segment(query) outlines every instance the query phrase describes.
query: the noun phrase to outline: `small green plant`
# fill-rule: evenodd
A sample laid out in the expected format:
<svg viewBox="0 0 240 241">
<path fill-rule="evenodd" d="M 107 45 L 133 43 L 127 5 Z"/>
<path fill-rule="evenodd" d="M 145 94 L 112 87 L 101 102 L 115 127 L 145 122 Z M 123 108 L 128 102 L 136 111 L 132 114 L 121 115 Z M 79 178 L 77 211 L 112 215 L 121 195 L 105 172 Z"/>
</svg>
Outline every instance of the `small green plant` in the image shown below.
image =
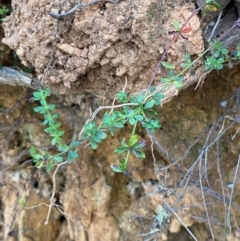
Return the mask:
<svg viewBox="0 0 240 241">
<path fill-rule="evenodd" d="M 57 121 L 58 115 L 51 112 L 55 109 L 55 105 L 47 103 L 46 99 L 50 94 L 50 89 L 35 91 L 33 99 L 36 101 L 40 102 L 40 105 L 34 108 L 34 111 L 43 115 L 44 119 L 42 125 L 46 125 L 49 126 L 43 130 L 52 137 L 51 144 L 57 147 L 58 153 L 52 156 L 50 153 L 44 152 L 43 154 L 37 151 L 36 147 L 31 147 L 30 152 L 37 167 L 46 166 L 47 171 L 51 170 L 55 164 L 62 163 L 65 159 L 69 164 L 78 157 L 77 153 L 73 150 L 82 143 L 88 143 L 93 149 L 97 149 L 99 143 L 107 137 L 107 131 L 113 136 L 118 129 L 124 128 L 126 124 L 133 126 L 132 134 L 129 140 L 127 141 L 123 138 L 120 146 L 115 149 L 115 153 L 121 155 L 120 161 L 120 165 L 112 165 L 112 170 L 116 172 L 126 173 L 128 158 L 129 160 L 130 153 L 139 158 L 145 158 L 145 155 L 142 149 L 146 144 L 146 140 L 142 140 L 136 133 L 136 128 L 138 124 L 140 125 L 150 133 L 154 133 L 156 129 L 160 128 L 160 124 L 158 120 L 154 118 L 157 114 L 153 107 L 160 105 L 164 95 L 160 93 L 155 87 L 151 87 L 148 93 L 139 92 L 136 96 L 129 96 L 125 91 L 121 91 L 116 95 L 117 99 L 120 103 L 120 105 L 111 107 L 121 109 L 119 110 L 113 110 L 104 114 L 102 122 L 99 126 L 92 120 L 88 120 L 84 125 L 80 140 L 74 141 L 69 145 L 63 144 L 62 139 L 64 132 L 59 129 L 61 122 Z"/>
<path fill-rule="evenodd" d="M 211 0 L 205 0 L 205 5 L 203 9 L 203 12 L 204 16 L 208 14 L 210 12 L 216 12 L 221 10 L 221 6 L 215 1 Z"/>
<path fill-rule="evenodd" d="M 65 161 L 70 163 L 79 156 L 74 150 L 80 143 L 79 141 L 74 141 L 67 145 L 63 143 L 62 138 L 64 131 L 62 131 L 58 128 L 61 126 L 61 122 L 57 121 L 59 115 L 52 113 L 55 108 L 55 105 L 47 103 L 46 98 L 50 96 L 50 90 L 48 89 L 42 90 L 42 89 L 33 93 L 33 100 L 40 102 L 40 105 L 34 108 L 34 111 L 43 115 L 45 120 L 41 124 L 48 127 L 43 130 L 52 137 L 51 144 L 57 147 L 58 153 L 53 155 L 47 152 L 41 153 L 37 151 L 36 147 L 32 146 L 30 149 L 30 153 L 33 158 L 35 163 L 38 168 L 41 168 L 43 165 L 46 166 L 46 170 L 49 171 L 56 165 Z"/>
<path fill-rule="evenodd" d="M 5 21 L 6 15 L 9 11 L 9 9 L 5 6 L 4 6 L 0 8 L 0 18 L 1 16 L 0 20 L 2 21 Z"/>
<path fill-rule="evenodd" d="M 228 50 L 222 46 L 222 43 L 217 41 L 213 41 L 209 44 L 213 46 L 213 48 L 211 52 L 211 56 L 208 57 L 205 61 L 205 69 L 207 70 L 211 69 L 211 70 L 215 69 L 219 70 L 223 68 L 223 64 L 228 58 L 229 60 L 228 51 Z"/>
<path fill-rule="evenodd" d="M 223 43 L 219 41 L 214 41 L 210 43 L 212 47 L 211 54 L 204 62 L 206 71 L 207 70 L 214 70 L 214 69 L 218 70 L 222 69 L 224 64 L 229 63 L 233 62 L 231 61 L 239 60 L 240 58 L 240 49 L 239 51 L 240 46 L 238 43 L 237 48 L 238 49 L 234 52 L 230 54 L 228 50 L 227 49 L 223 47 Z"/>
<path fill-rule="evenodd" d="M 168 75 L 167 77 L 162 77 L 160 78 L 161 82 L 166 83 L 171 83 L 177 87 L 177 88 L 181 88 L 182 87 L 182 83 L 184 79 L 184 77 L 183 76 L 175 75 L 173 70 L 171 70 L 173 69 L 169 70 Z"/>
<path fill-rule="evenodd" d="M 168 34 L 174 34 L 178 33 L 178 36 L 181 36 L 183 39 L 188 39 L 182 34 L 186 34 L 190 32 L 191 32 L 192 29 L 190 25 L 182 28 L 179 22 L 177 20 L 176 22 L 175 20 L 174 25 L 175 30 L 173 31 L 169 31 Z M 176 43 L 178 39 L 178 37 L 175 40 Z"/>
<path fill-rule="evenodd" d="M 210 58 L 209 56 L 205 62 L 205 70 L 209 70 L 210 69 L 214 70 L 215 69 L 219 70 L 223 68 L 223 63 L 226 61 L 222 58 L 215 58 L 214 56 L 210 56 Z"/>
<path fill-rule="evenodd" d="M 142 140 L 136 133 L 137 126 L 140 125 L 150 133 L 154 133 L 156 129 L 162 127 L 156 118 L 157 114 L 153 107 L 160 105 L 165 96 L 162 93 L 164 89 L 158 90 L 152 85 L 152 83 L 157 71 L 160 66 L 168 71 L 168 74 L 160 78 L 160 82 L 165 83 L 165 88 L 173 85 L 178 88 L 182 87 L 184 78 L 183 74 L 188 70 L 194 68 L 196 61 L 203 57 L 206 53 L 211 51 L 212 55 L 207 58 L 205 62 L 205 69 L 221 69 L 224 63 L 230 59 L 228 50 L 224 48 L 221 43 L 216 41 L 211 43 L 210 47 L 206 50 L 196 59 L 193 62 L 187 53 L 184 57 L 184 62 L 179 66 L 184 69 L 179 73 L 175 74 L 175 66 L 171 63 L 163 61 L 172 44 L 184 33 L 188 33 L 192 30 L 187 24 L 191 17 L 204 7 L 209 11 L 219 11 L 219 5 L 214 1 L 210 1 L 206 0 L 206 4 L 197 9 L 186 21 L 181 27 L 178 21 L 174 22 L 175 31 L 173 39 L 166 48 L 151 79 L 147 90 L 139 93 L 135 96 L 130 96 L 124 91 L 119 91 L 115 98 L 120 104 L 109 107 L 110 111 L 105 112 L 100 126 L 94 120 L 97 112 L 86 122 L 80 135 L 78 140 L 73 142 L 69 145 L 63 144 L 62 139 L 64 132 L 59 129 L 61 122 L 57 121 L 58 114 L 51 114 L 55 107 L 53 104 L 48 104 L 46 99 L 50 94 L 50 89 L 35 91 L 33 100 L 40 102 L 40 106 L 34 108 L 34 111 L 44 115 L 44 120 L 42 124 L 49 126 L 43 130 L 52 137 L 51 144 L 57 147 L 58 153 L 53 155 L 47 152 L 38 152 L 35 147 L 31 147 L 30 152 L 37 167 L 46 166 L 47 171 L 50 171 L 54 166 L 65 161 L 70 163 L 79 156 L 74 149 L 81 144 L 90 145 L 92 149 L 97 149 L 100 142 L 107 138 L 107 133 L 113 136 L 118 129 L 123 129 L 127 123 L 132 127 L 132 132 L 130 137 L 127 141 L 124 137 L 120 142 L 120 146 L 116 148 L 114 152 L 119 155 L 119 165 L 114 164 L 111 167 L 114 172 L 127 174 L 127 165 L 130 155 L 140 158 L 146 158 L 143 149 L 146 145 L 146 140 Z M 238 59 L 240 55 L 240 44 L 235 54 Z"/>
<path fill-rule="evenodd" d="M 210 42 L 210 45 L 213 45 L 212 55 L 216 58 L 224 57 L 228 57 L 228 55 L 229 51 L 225 48 L 223 46 L 222 42 L 214 41 Z"/>
<path fill-rule="evenodd" d="M 139 158 L 145 158 L 145 154 L 142 150 L 145 145 L 146 147 L 146 140 L 142 140 L 136 133 L 137 125 L 140 125 L 150 133 L 154 133 L 156 129 L 160 128 L 160 124 L 157 119 L 154 118 L 157 114 L 153 107 L 161 104 L 161 102 L 164 97 L 164 95 L 158 92 L 154 86 L 146 93 L 141 92 L 134 96 L 129 96 L 125 91 L 121 91 L 116 95 L 117 101 L 121 104 L 117 106 L 119 110 L 115 110 L 105 113 L 102 122 L 98 127 L 94 121 L 90 121 L 85 124 L 83 128 L 83 132 L 80 137 L 80 141 L 83 142 L 88 141 L 92 148 L 96 149 L 98 145 L 101 141 L 107 137 L 106 132 L 109 131 L 110 135 L 114 135 L 117 129 L 124 128 L 127 123 L 133 127 L 132 131 L 131 136 L 128 141 L 123 138 L 119 147 L 116 148 L 114 152 L 120 156 L 120 165 L 112 165 L 111 167 L 114 172 L 122 173 L 126 173 L 127 165 L 129 159 L 130 153 Z M 112 108 L 117 108 L 113 106 Z"/>
<path fill-rule="evenodd" d="M 180 65 L 180 67 L 184 69 L 185 68 L 189 66 L 192 62 L 191 58 L 189 54 L 185 54 L 184 57 L 185 62 L 182 62 Z"/>
</svg>

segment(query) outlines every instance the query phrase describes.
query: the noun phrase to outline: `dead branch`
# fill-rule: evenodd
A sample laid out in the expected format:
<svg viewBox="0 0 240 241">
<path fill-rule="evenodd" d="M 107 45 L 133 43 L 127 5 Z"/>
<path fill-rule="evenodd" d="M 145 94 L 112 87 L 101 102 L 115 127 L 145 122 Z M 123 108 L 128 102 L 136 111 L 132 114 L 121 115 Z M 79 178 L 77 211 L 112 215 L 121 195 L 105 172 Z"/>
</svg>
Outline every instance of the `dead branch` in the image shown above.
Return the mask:
<svg viewBox="0 0 240 241">
<path fill-rule="evenodd" d="M 30 88 L 35 89 L 43 88 L 43 86 L 39 80 L 31 74 L 28 74 L 22 71 L 21 71 L 7 67 L 2 67 L 0 70 L 0 84 L 8 84 L 14 86 L 21 86 Z"/>
<path fill-rule="evenodd" d="M 79 3 L 72 8 L 66 12 L 61 14 L 58 14 L 51 12 L 48 14 L 54 18 L 58 19 L 66 17 L 74 14 L 78 9 L 82 9 L 89 6 L 93 5 L 99 2 L 106 2 L 117 3 L 120 1 L 118 0 L 94 0 L 88 3 Z"/>
</svg>

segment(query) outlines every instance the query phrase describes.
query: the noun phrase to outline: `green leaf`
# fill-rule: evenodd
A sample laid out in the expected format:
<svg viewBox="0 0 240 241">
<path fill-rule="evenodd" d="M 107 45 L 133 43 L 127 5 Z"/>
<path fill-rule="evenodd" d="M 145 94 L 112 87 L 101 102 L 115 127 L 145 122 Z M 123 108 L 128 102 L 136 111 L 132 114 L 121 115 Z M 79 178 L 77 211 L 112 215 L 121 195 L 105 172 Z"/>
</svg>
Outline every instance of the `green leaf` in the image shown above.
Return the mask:
<svg viewBox="0 0 240 241">
<path fill-rule="evenodd" d="M 91 144 L 92 149 L 96 150 L 97 148 L 97 143 L 95 141 L 91 140 L 90 144 Z"/>
<path fill-rule="evenodd" d="M 148 140 L 143 140 L 145 139 L 142 140 L 135 144 L 132 148 L 135 149 L 140 149 L 144 147 L 145 145 L 146 147 L 147 141 Z"/>
<path fill-rule="evenodd" d="M 101 142 L 102 139 L 96 135 L 97 136 L 92 136 L 92 139 L 93 141 L 98 143 Z"/>
<path fill-rule="evenodd" d="M 49 119 L 49 123 L 48 124 L 49 126 L 53 126 L 55 122 L 53 119 Z"/>
<path fill-rule="evenodd" d="M 107 135 L 105 132 L 99 131 L 98 131 L 97 135 L 101 140 L 106 139 Z"/>
<path fill-rule="evenodd" d="M 114 136 L 115 132 L 115 128 L 110 128 L 109 131 L 111 136 Z"/>
<path fill-rule="evenodd" d="M 75 151 L 71 150 L 70 149 L 69 153 L 73 159 L 75 159 L 79 156 L 78 155 Z"/>
<path fill-rule="evenodd" d="M 40 104 L 46 109 L 47 109 L 47 103 L 45 99 L 44 98 L 40 100 Z"/>
<path fill-rule="evenodd" d="M 157 128 L 160 128 L 161 126 L 158 121 L 159 120 L 153 120 L 146 118 L 144 122 L 142 124 L 143 128 L 147 129 L 149 132 L 153 134 Z"/>
<path fill-rule="evenodd" d="M 127 159 L 125 158 L 123 159 L 121 159 L 120 164 L 120 166 L 119 166 L 122 171 L 125 171 L 127 167 Z"/>
<path fill-rule="evenodd" d="M 206 9 L 211 12 L 215 12 L 221 10 L 221 7 L 217 2 L 213 1 L 215 2 L 211 2 L 211 3 L 206 5 L 204 9 Z"/>
<path fill-rule="evenodd" d="M 224 49 L 221 49 L 221 53 L 224 55 L 227 55 L 228 54 L 228 50 L 226 48 L 222 48 Z"/>
<path fill-rule="evenodd" d="M 223 69 L 223 65 L 221 64 L 217 64 L 216 69 L 220 70 Z"/>
<path fill-rule="evenodd" d="M 222 5 L 218 4 L 215 0 L 213 4 L 217 9 L 218 11 L 221 10 L 221 6 Z"/>
<path fill-rule="evenodd" d="M 53 166 L 52 161 L 49 161 L 46 167 L 46 171 L 48 172 L 52 170 Z"/>
<path fill-rule="evenodd" d="M 46 109 L 42 106 L 37 106 L 39 107 L 35 107 L 34 110 L 36 112 L 40 112 L 41 114 L 45 114 L 47 112 Z"/>
<path fill-rule="evenodd" d="M 172 64 L 168 62 L 162 62 L 161 64 L 167 69 L 173 70 L 174 68 L 175 70 L 175 66 Z"/>
<path fill-rule="evenodd" d="M 121 146 L 126 147 L 128 148 L 129 146 L 125 143 L 125 139 L 123 138 L 121 142 Z"/>
<path fill-rule="evenodd" d="M 55 139 L 54 137 L 51 142 L 52 145 L 56 145 L 57 141 L 56 137 Z"/>
<path fill-rule="evenodd" d="M 122 171 L 121 168 L 119 166 L 115 165 L 112 165 L 110 166 L 112 170 L 113 171 L 117 173 L 123 173 L 123 169 Z"/>
<path fill-rule="evenodd" d="M 52 119 L 55 119 L 59 117 L 59 115 L 57 114 L 53 114 L 52 117 Z"/>
<path fill-rule="evenodd" d="M 113 124 L 116 128 L 120 128 L 119 129 L 124 127 L 124 125 L 120 122 L 114 122 Z"/>
<path fill-rule="evenodd" d="M 184 58 L 186 61 L 186 62 L 190 64 L 192 62 L 191 59 L 190 55 L 189 54 L 185 54 L 184 57 Z"/>
<path fill-rule="evenodd" d="M 220 58 L 216 61 L 219 63 L 224 63 L 226 61 L 222 58 Z"/>
<path fill-rule="evenodd" d="M 180 67 L 182 68 L 185 68 L 189 66 L 190 65 L 186 62 L 182 62 L 184 63 L 180 63 Z"/>
<path fill-rule="evenodd" d="M 55 109 L 55 105 L 53 104 L 49 104 L 48 107 L 49 110 L 54 110 Z"/>
<path fill-rule="evenodd" d="M 215 58 L 219 57 L 220 53 L 220 51 L 216 50 L 218 51 L 214 51 L 213 55 Z"/>
<path fill-rule="evenodd" d="M 57 128 L 61 126 L 61 122 L 57 122 L 55 125 L 56 129 Z"/>
<path fill-rule="evenodd" d="M 157 112 L 152 109 L 145 109 L 144 112 L 146 115 L 157 115 Z"/>
<path fill-rule="evenodd" d="M 55 156 L 54 155 L 53 160 L 60 163 L 63 162 L 63 157 L 61 156 Z"/>
<path fill-rule="evenodd" d="M 67 158 L 67 162 L 69 163 L 73 163 L 71 162 L 78 157 L 78 155 L 75 151 L 71 150 L 68 152 Z"/>
<path fill-rule="evenodd" d="M 136 121 L 136 119 L 134 118 L 129 118 L 129 122 L 131 125 L 135 125 Z"/>
<path fill-rule="evenodd" d="M 155 86 L 151 86 L 150 89 L 150 93 L 153 93 L 156 89 L 156 87 Z"/>
<path fill-rule="evenodd" d="M 222 58 L 217 59 L 212 56 L 210 56 L 210 58 L 209 56 L 205 62 L 205 68 L 206 70 L 211 69 L 218 69 L 218 70 L 223 68 L 222 62 L 223 63 L 226 61 Z"/>
<path fill-rule="evenodd" d="M 64 133 L 64 131 L 58 131 L 57 133 L 57 137 L 58 135 L 59 137 L 63 135 Z"/>
<path fill-rule="evenodd" d="M 176 31 L 179 32 L 181 30 L 180 25 L 181 24 L 177 21 L 174 21 L 174 26 Z"/>
<path fill-rule="evenodd" d="M 141 93 L 138 93 L 136 97 L 137 103 L 141 104 L 142 103 L 144 99 L 144 95 L 140 92 Z"/>
<path fill-rule="evenodd" d="M 37 168 L 39 169 L 43 166 L 44 162 L 42 161 L 37 164 Z"/>
<path fill-rule="evenodd" d="M 58 150 L 61 152 L 67 152 L 69 149 L 69 147 L 65 144 L 63 145 L 58 146 Z"/>
<path fill-rule="evenodd" d="M 169 78 L 161 77 L 160 80 L 163 84 L 164 83 L 171 82 L 171 79 Z"/>
<path fill-rule="evenodd" d="M 155 103 L 155 100 L 151 100 L 145 104 L 143 108 L 144 109 L 148 109 L 153 107 Z"/>
<path fill-rule="evenodd" d="M 186 62 L 182 62 L 180 65 L 181 68 L 185 68 L 189 66 L 190 65 L 192 61 L 191 62 L 191 58 L 189 54 L 185 54 L 184 57 L 184 58 Z"/>
<path fill-rule="evenodd" d="M 33 97 L 34 95 L 33 99 L 36 101 L 38 101 L 42 99 L 42 95 L 39 91 L 35 91 L 34 93 L 33 91 Z"/>
<path fill-rule="evenodd" d="M 118 92 L 116 96 L 116 97 L 119 101 L 123 103 L 127 103 L 128 101 L 128 97 L 126 92 L 123 92 L 122 90 Z"/>
<path fill-rule="evenodd" d="M 171 78 L 175 81 L 182 82 L 184 79 L 184 77 L 182 76 L 174 76 Z"/>
<path fill-rule="evenodd" d="M 46 128 L 43 130 L 47 133 L 51 133 L 52 131 L 52 127 L 47 127 L 49 128 Z"/>
<path fill-rule="evenodd" d="M 2 8 L 5 13 L 8 13 L 9 11 L 9 9 L 5 6 L 2 7 Z"/>
<path fill-rule="evenodd" d="M 138 149 L 132 149 L 133 154 L 137 157 L 140 158 L 145 158 L 145 153 L 141 151 Z"/>
<path fill-rule="evenodd" d="M 161 104 L 161 100 L 165 98 L 165 96 L 164 95 L 160 93 L 156 93 L 153 97 L 155 101 L 155 105 L 160 105 Z"/>
<path fill-rule="evenodd" d="M 106 133 L 105 133 L 101 131 L 98 131 L 98 129 L 96 135 L 93 135 L 92 138 L 95 142 L 99 143 L 100 142 L 107 137 Z"/>
<path fill-rule="evenodd" d="M 130 146 L 130 147 L 137 143 L 139 140 L 139 139 L 138 135 L 135 135 L 131 137 L 129 141 L 128 146 Z"/>
<path fill-rule="evenodd" d="M 36 162 L 37 162 L 44 159 L 44 158 L 41 154 L 37 153 L 37 150 L 35 146 L 31 146 L 30 150 L 29 151 L 30 154 L 33 158 L 35 163 Z"/>
<path fill-rule="evenodd" d="M 44 94 L 46 98 L 47 97 L 51 95 L 51 92 L 49 88 L 48 88 L 44 90 Z"/>
<path fill-rule="evenodd" d="M 29 150 L 30 155 L 31 155 L 33 158 L 36 153 L 36 147 L 35 146 L 31 146 Z"/>
<path fill-rule="evenodd" d="M 236 53 L 235 51 L 234 56 L 238 58 L 239 60 L 240 56 L 240 43 L 238 43 L 237 46 Z"/>
<path fill-rule="evenodd" d="M 204 14 L 205 16 L 207 12 L 216 12 L 221 10 L 221 6 L 216 2 L 214 2 L 216 1 L 212 2 L 206 5 L 203 10 Z"/>
<path fill-rule="evenodd" d="M 135 116 L 136 120 L 141 121 L 142 121 L 144 117 L 141 115 L 137 115 Z"/>
<path fill-rule="evenodd" d="M 70 148 L 74 148 L 80 145 L 80 141 L 73 141 L 72 143 L 71 141 Z"/>
<path fill-rule="evenodd" d="M 181 88 L 183 86 L 181 82 L 177 81 L 174 81 L 173 84 L 174 84 L 176 88 Z"/>
<path fill-rule="evenodd" d="M 49 119 L 45 119 L 42 123 L 42 125 L 45 125 L 49 123 Z"/>
<path fill-rule="evenodd" d="M 129 150 L 129 148 L 128 147 L 124 147 L 120 146 L 121 147 L 117 147 L 114 151 L 114 153 L 119 154 L 121 154 Z"/>
</svg>

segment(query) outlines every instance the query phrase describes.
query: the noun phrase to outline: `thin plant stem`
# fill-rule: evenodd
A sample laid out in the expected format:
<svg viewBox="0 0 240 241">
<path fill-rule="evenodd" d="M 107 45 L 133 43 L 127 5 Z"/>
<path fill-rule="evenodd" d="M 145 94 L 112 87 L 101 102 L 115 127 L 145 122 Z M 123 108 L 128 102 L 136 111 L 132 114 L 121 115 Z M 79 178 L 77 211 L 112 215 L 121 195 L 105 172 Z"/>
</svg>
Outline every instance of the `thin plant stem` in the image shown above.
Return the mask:
<svg viewBox="0 0 240 241">
<path fill-rule="evenodd" d="M 238 160 L 236 168 L 234 177 L 231 189 L 230 201 L 229 203 L 227 215 L 227 222 L 229 227 L 231 227 L 230 220 L 230 215 L 232 203 L 234 192 L 234 188 L 237 177 L 238 172 L 239 168 L 240 160 L 240 153 L 238 159 Z"/>
<path fill-rule="evenodd" d="M 166 201 L 163 202 L 167 207 L 177 218 L 189 233 L 191 235 L 195 241 L 198 241 L 194 235 L 193 234 L 188 228 L 182 220 L 174 210 L 170 207 Z"/>
<path fill-rule="evenodd" d="M 45 225 L 47 225 L 50 217 L 51 210 L 54 205 L 54 198 L 56 190 L 56 175 L 58 171 L 59 168 L 64 165 L 67 164 L 67 161 L 64 162 L 58 165 L 57 166 L 54 172 L 53 177 L 53 186 L 52 195 L 50 201 L 50 203 L 47 216 L 46 220 L 44 224 Z"/>
<path fill-rule="evenodd" d="M 183 30 L 187 24 L 192 18 L 194 15 L 198 13 L 201 9 L 205 7 L 205 4 L 204 4 L 192 12 L 191 15 L 190 15 L 182 26 L 180 31 L 175 33 L 172 39 L 166 47 L 163 54 L 162 55 L 152 76 L 148 85 L 147 89 L 149 90 L 152 85 L 153 82 L 155 78 L 163 60 L 165 59 L 166 55 L 175 41 L 179 36 L 181 32 L 181 30 Z"/>
</svg>

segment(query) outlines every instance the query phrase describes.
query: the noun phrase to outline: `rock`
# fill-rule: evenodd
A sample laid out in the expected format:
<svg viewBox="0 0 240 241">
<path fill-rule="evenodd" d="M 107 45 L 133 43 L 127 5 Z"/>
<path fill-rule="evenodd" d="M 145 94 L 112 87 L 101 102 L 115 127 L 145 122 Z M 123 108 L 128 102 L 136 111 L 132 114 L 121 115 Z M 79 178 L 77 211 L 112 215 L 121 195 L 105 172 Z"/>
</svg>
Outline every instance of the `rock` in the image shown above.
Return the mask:
<svg viewBox="0 0 240 241">
<path fill-rule="evenodd" d="M 183 4 L 184 0 L 176 4 L 175 1 L 169 1 L 162 5 L 161 1 L 155 0 L 148 1 L 142 0 L 138 1 L 124 0 L 117 3 L 101 2 L 80 10 L 73 15 L 59 20 L 59 26 L 56 32 L 56 20 L 50 16 L 49 12 L 67 11 L 75 6 L 72 0 L 59 1 L 12 0 L 13 12 L 3 24 L 5 35 L 3 42 L 16 51 L 24 64 L 34 67 L 40 81 L 53 88 L 59 93 L 82 93 L 86 91 L 106 97 L 112 97 L 116 92 L 124 87 L 126 78 L 128 82 L 127 91 L 135 92 L 146 87 L 166 44 L 171 40 L 172 36 L 167 32 L 174 29 L 174 21 L 178 20 L 181 24 L 190 16 L 193 6 Z M 187 47 L 190 55 L 197 55 L 203 51 L 202 34 L 198 17 L 194 16 L 190 22 L 192 30 L 188 35 Z M 185 41 L 181 38 L 170 50 L 166 60 L 178 66 L 183 60 Z M 50 71 L 47 66 L 54 64 Z M 173 8 L 171 2 L 174 2 Z"/>
</svg>

